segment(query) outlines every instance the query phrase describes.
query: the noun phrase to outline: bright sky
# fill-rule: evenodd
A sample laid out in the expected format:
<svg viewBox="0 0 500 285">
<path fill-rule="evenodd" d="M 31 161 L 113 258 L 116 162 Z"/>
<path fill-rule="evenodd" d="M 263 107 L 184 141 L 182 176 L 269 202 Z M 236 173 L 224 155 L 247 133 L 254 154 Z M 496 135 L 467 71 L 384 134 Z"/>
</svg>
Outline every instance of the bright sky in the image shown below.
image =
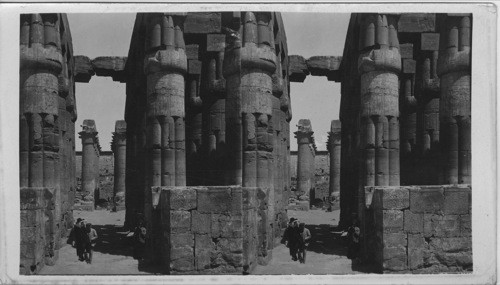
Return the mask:
<svg viewBox="0 0 500 285">
<path fill-rule="evenodd" d="M 342 55 L 350 14 L 326 13 L 282 13 L 288 42 L 288 50 L 290 55 L 297 54 L 307 58 L 317 55 Z M 127 56 L 133 27 L 135 19 L 135 14 L 68 14 L 73 41 L 74 55 L 85 55 L 92 59 L 98 56 Z M 331 120 L 338 119 L 340 102 L 340 83 L 327 81 L 326 77 L 316 77 L 308 76 L 303 83 L 291 83 L 291 91 L 293 118 L 290 124 L 291 130 L 296 132 L 298 119 L 310 119 L 315 133 L 315 138 L 318 150 L 325 150 Z M 95 119 L 102 150 L 110 150 L 110 144 L 115 121 L 124 119 L 125 97 L 125 83 L 113 82 L 110 77 L 100 77 L 94 76 L 89 83 L 77 83 L 76 90 L 78 114 L 76 129 L 79 133 L 84 119 Z M 292 131 L 291 138 L 291 150 L 297 150 L 297 145 Z M 76 150 L 81 150 L 81 143 L 77 141 Z"/>
</svg>

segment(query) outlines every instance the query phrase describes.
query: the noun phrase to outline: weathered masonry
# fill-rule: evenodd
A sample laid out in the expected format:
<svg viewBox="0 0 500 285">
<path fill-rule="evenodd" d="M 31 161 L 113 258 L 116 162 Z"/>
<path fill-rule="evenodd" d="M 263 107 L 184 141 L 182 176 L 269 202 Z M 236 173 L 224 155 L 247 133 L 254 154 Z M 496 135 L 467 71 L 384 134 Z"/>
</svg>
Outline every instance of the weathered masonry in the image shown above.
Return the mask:
<svg viewBox="0 0 500 285">
<path fill-rule="evenodd" d="M 114 171 L 113 205 L 116 210 L 125 208 L 125 227 L 131 229 L 143 216 L 151 238 L 146 251 L 147 262 L 160 264 L 164 274 L 249 274 L 257 264 L 267 264 L 286 224 L 289 197 L 300 193 L 299 201 L 340 195 L 340 228 L 349 227 L 357 215 L 362 233 L 362 252 L 364 260 L 375 264 L 377 272 L 409 272 L 416 273 L 470 271 L 472 267 L 470 208 L 471 178 L 471 14 L 353 14 L 350 19 L 343 56 L 314 56 L 308 59 L 288 53 L 285 29 L 280 12 L 206 12 L 202 13 L 137 13 L 128 57 L 98 57 L 74 56 L 68 22 L 64 14 L 32 14 L 20 16 L 20 118 L 21 274 L 36 274 L 44 264 L 53 264 L 73 222 L 72 209 L 93 208 L 99 197 L 99 162 L 101 153 L 94 120 L 84 120 L 82 133 L 82 187 L 76 198 L 75 138 L 76 102 L 74 82 L 89 82 L 93 76 L 107 76 L 126 85 L 124 120 L 117 121 L 113 135 Z M 298 142 L 297 193 L 291 191 L 290 122 L 292 115 L 290 82 L 303 82 L 308 75 L 324 76 L 329 80 L 341 83 L 340 121 L 332 121 L 329 136 L 330 186 L 328 191 L 315 192 L 313 171 L 315 148 L 310 120 L 301 120 L 295 134 Z"/>
</svg>

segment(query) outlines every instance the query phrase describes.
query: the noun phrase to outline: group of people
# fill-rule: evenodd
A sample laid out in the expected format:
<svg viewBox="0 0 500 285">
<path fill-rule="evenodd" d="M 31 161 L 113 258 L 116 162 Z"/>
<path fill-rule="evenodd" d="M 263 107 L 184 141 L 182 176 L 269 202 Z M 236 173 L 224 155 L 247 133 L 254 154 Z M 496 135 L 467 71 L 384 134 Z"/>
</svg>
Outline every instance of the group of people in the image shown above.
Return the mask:
<svg viewBox="0 0 500 285">
<path fill-rule="evenodd" d="M 93 228 L 91 223 L 86 223 L 85 219 L 78 218 L 70 234 L 69 241 L 68 241 L 72 246 L 76 248 L 76 251 L 79 261 L 85 261 L 90 264 L 92 261 L 93 249 L 96 243 L 98 236 L 96 230 Z"/>
<path fill-rule="evenodd" d="M 306 249 L 312 237 L 310 231 L 305 227 L 305 223 L 300 223 L 297 219 L 292 217 L 289 221 L 287 228 L 286 228 L 281 242 L 287 246 L 293 261 L 299 260 L 300 263 L 305 263 L 306 259 Z"/>
</svg>

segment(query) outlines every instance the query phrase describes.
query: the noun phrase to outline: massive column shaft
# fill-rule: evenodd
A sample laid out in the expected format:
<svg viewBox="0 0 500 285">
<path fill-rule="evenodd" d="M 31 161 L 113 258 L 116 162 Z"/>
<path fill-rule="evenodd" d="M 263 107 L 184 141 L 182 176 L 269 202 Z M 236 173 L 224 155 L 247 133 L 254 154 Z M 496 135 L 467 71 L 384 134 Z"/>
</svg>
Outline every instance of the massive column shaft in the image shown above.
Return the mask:
<svg viewBox="0 0 500 285">
<path fill-rule="evenodd" d="M 440 38 L 440 49 L 438 61 L 437 72 L 440 78 L 441 96 L 439 108 L 440 128 L 440 184 L 454 184 L 471 183 L 471 92 L 471 15 L 466 13 L 461 15 L 447 15 L 442 28 Z"/>
<path fill-rule="evenodd" d="M 401 60 L 396 26 L 397 20 L 395 15 L 373 14 L 361 14 L 360 53 L 358 63 L 358 67 L 361 83 L 361 106 L 360 110 L 361 122 L 361 149 L 363 153 L 362 164 L 362 186 L 368 186 L 378 185 L 382 186 L 399 185 L 400 181 L 399 174 L 399 106 L 398 77 L 401 67 Z M 365 203 L 360 198 L 359 203 Z"/>
<path fill-rule="evenodd" d="M 338 197 L 340 193 L 340 173 L 341 151 L 341 122 L 338 120 L 332 120 L 331 123 L 331 127 L 329 135 L 328 145 L 328 149 L 330 156 L 330 167 L 329 190 L 329 197 L 333 196 Z"/>
<path fill-rule="evenodd" d="M 82 172 L 81 191 L 83 196 L 87 196 L 89 195 L 96 199 L 95 195 L 98 188 L 99 179 L 99 153 L 100 149 L 97 134 L 98 134 L 94 120 L 83 120 L 83 130 L 79 134 L 82 141 Z"/>
<path fill-rule="evenodd" d="M 150 186 L 186 186 L 186 176 L 185 133 L 184 76 L 187 70 L 187 62 L 182 27 L 183 16 L 166 14 L 151 14 L 148 18 L 146 48 L 145 71 L 147 78 L 147 132 L 146 137 L 149 161 L 148 186 L 145 194 L 150 193 Z"/>
<path fill-rule="evenodd" d="M 114 177 L 113 200 L 113 210 L 121 210 L 125 209 L 125 191 L 126 187 L 125 183 L 126 175 L 126 122 L 122 120 L 115 122 L 115 131 L 113 134 L 112 146 L 112 150 L 114 154 Z"/>
<path fill-rule="evenodd" d="M 294 133 L 297 140 L 298 145 L 297 164 L 297 185 L 296 194 L 301 196 L 304 195 L 310 196 L 310 190 L 313 188 L 314 167 L 311 168 L 314 162 L 313 133 L 311 124 L 309 119 L 300 119 L 298 125 L 298 131 Z"/>
</svg>

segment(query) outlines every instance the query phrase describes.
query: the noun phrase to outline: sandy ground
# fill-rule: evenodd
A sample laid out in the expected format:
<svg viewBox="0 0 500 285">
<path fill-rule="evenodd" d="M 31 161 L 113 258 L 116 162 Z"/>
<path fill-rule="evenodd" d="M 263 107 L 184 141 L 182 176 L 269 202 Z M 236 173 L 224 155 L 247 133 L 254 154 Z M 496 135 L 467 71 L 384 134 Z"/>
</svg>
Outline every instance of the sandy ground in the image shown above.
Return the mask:
<svg viewBox="0 0 500 285">
<path fill-rule="evenodd" d="M 53 266 L 45 266 L 39 274 L 45 275 L 114 275 L 129 274 L 133 275 L 152 274 L 151 272 L 139 271 L 137 260 L 132 259 L 132 249 L 126 237 L 127 233 L 122 228 L 125 212 L 121 211 L 113 213 L 105 210 L 97 210 L 92 212 L 74 211 L 75 219 L 81 217 L 92 223 L 98 234 L 100 242 L 96 245 L 92 264 L 78 261 L 75 248 L 70 245 L 66 245 L 60 249 L 58 262 Z M 313 210 L 309 211 L 289 211 L 287 216 L 298 218 L 301 222 L 305 222 L 311 232 L 313 239 L 308 250 L 305 265 L 291 259 L 288 249 L 283 245 L 279 245 L 272 251 L 273 258 L 267 266 L 257 266 L 253 274 L 354 274 L 358 272 L 353 270 L 351 260 L 347 259 L 345 246 L 340 238 L 340 232 L 336 232 L 339 216 L 339 211 L 327 212 L 320 210 Z"/>
</svg>

